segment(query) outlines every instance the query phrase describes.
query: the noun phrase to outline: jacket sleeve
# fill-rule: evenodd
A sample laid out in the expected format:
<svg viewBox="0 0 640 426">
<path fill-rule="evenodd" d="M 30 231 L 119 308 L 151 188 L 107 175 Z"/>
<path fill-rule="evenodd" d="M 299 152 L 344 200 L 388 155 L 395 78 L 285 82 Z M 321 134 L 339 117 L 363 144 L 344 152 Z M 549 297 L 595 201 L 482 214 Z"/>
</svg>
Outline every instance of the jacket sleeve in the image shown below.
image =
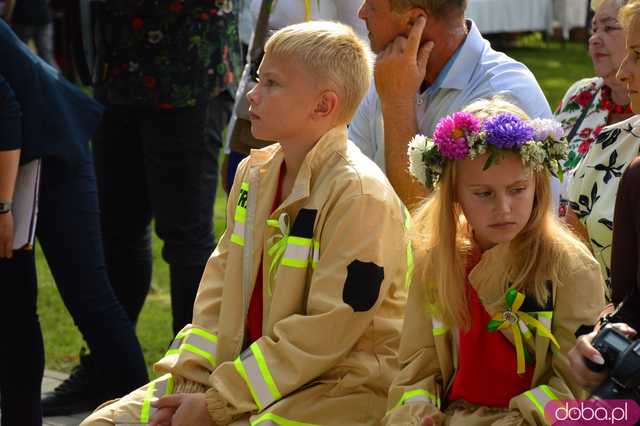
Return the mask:
<svg viewBox="0 0 640 426">
<path fill-rule="evenodd" d="M 221 305 L 228 251 L 231 237 L 234 227 L 234 208 L 239 195 L 240 187 L 248 160 L 244 160 L 239 166 L 228 198 L 226 216 L 227 226 L 213 253 L 206 264 L 194 304 L 193 320 L 192 324 L 187 324 L 175 337 L 173 342 L 164 357 L 154 365 L 154 370 L 165 373 L 171 373 L 175 382 L 175 393 L 185 393 L 204 392 L 208 387 L 210 374 L 214 371 L 217 366 L 218 321 Z"/>
<path fill-rule="evenodd" d="M 389 293 L 403 290 L 406 268 L 406 251 L 401 203 L 389 194 L 382 197 L 364 194 L 340 199 L 328 212 L 319 234 L 320 255 L 308 285 L 306 312 L 287 317 L 275 324 L 272 336 L 264 336 L 256 341 L 233 362 L 223 363 L 211 376 L 212 389 L 208 390 L 208 403 L 211 416 L 218 425 L 228 424 L 232 418 L 244 413 L 260 411 L 304 386 L 332 368 L 337 368 L 346 354 L 357 349 L 356 345 L 366 330 L 370 327 L 380 305 Z"/>
<path fill-rule="evenodd" d="M 551 366 L 548 378 L 528 391 L 513 398 L 510 403 L 510 408 L 520 412 L 528 424 L 544 425 L 549 423 L 545 420 L 544 409 L 545 405 L 553 400 L 582 399 L 587 396 L 584 390 L 573 381 L 567 355 L 570 349 L 575 345 L 576 339 L 574 334 L 581 325 L 594 323 L 605 305 L 604 286 L 599 264 L 591 258 L 583 259 L 576 259 L 572 261 L 580 265 L 566 276 L 565 281 L 557 285 L 555 307 L 551 330 L 558 341 L 560 348 L 550 345 Z"/>
<path fill-rule="evenodd" d="M 399 358 L 401 365 L 401 372 L 394 380 L 390 388 L 386 415 L 382 421 L 382 425 L 422 425 L 422 421 L 425 416 L 432 416 L 438 425 L 438 419 L 442 419 L 443 415 L 440 410 L 441 402 L 444 398 L 442 375 L 434 336 L 438 336 L 443 339 L 448 338 L 448 330 L 432 316 L 432 311 L 427 302 L 424 283 L 418 275 L 414 281 L 409 292 L 399 352 Z"/>
<path fill-rule="evenodd" d="M 21 149 L 22 145 L 22 131 L 21 108 L 12 89 L 7 81 L 0 74 L 0 151 L 5 151 Z"/>
</svg>

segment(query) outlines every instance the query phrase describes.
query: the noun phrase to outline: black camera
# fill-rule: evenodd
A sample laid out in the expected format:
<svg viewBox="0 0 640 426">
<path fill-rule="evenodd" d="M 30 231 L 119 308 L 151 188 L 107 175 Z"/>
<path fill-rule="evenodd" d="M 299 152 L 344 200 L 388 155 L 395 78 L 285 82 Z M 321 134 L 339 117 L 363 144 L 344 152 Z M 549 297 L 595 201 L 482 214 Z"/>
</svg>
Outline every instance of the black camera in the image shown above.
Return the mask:
<svg viewBox="0 0 640 426">
<path fill-rule="evenodd" d="M 615 399 L 632 399 L 640 403 L 640 340 L 632 340 L 617 330 L 611 327 L 602 327 L 591 344 L 601 353 L 605 361 L 604 365 L 597 364 L 589 360 L 585 360 L 587 365 L 592 371 L 598 372 L 608 369 L 609 375 L 607 379 L 592 393 L 591 398 L 604 400 Z"/>
</svg>

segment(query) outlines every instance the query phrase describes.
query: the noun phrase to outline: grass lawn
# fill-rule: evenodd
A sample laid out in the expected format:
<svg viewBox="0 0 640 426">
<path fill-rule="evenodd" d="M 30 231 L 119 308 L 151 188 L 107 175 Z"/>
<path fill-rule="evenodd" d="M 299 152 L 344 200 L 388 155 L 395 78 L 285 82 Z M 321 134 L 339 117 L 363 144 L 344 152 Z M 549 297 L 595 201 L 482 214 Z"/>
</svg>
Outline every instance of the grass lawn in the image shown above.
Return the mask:
<svg viewBox="0 0 640 426">
<path fill-rule="evenodd" d="M 549 43 L 541 47 L 527 47 L 511 49 L 506 53 L 526 64 L 537 77 L 551 106 L 555 109 L 567 88 L 576 80 L 593 75 L 591 63 L 587 53 L 585 44 L 568 44 L 564 46 L 558 43 Z M 39 247 L 37 254 L 39 284 L 39 311 L 45 342 L 47 368 L 62 371 L 69 371 L 78 361 L 78 353 L 83 342 L 62 302 Z M 161 258 L 160 253 L 162 243 L 154 236 L 153 247 L 154 259 L 152 288 L 138 322 L 137 331 L 149 366 L 161 357 L 172 338 L 168 278 L 168 267 Z M 224 213 L 226 196 L 222 190 L 218 189 L 214 219 L 217 236 L 220 236 L 224 228 Z"/>
</svg>

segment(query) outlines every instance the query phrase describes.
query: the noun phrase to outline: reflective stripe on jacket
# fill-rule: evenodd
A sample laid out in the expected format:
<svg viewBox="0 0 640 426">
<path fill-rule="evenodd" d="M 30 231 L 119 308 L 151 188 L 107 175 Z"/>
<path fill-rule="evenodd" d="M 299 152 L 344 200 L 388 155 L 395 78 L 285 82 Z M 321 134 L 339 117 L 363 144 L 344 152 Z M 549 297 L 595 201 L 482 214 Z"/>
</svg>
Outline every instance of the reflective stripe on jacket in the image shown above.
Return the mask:
<svg viewBox="0 0 640 426">
<path fill-rule="evenodd" d="M 427 303 L 426 284 L 414 280 L 409 295 L 399 354 L 402 370 L 394 380 L 390 390 L 384 425 L 422 425 L 422 418 L 431 415 L 436 425 L 445 423 L 471 425 L 488 424 L 499 419 L 504 424 L 546 424 L 543 406 L 552 399 L 575 399 L 585 397 L 584 392 L 571 378 L 566 354 L 575 343 L 574 333 L 582 324 L 593 324 L 605 304 L 603 283 L 598 264 L 585 248 L 584 252 L 564 253 L 566 268 L 560 283 L 553 283 L 551 288 L 553 311 L 536 312 L 537 319 L 552 331 L 559 344 L 559 350 L 541 333 L 525 340 L 535 357 L 535 366 L 531 389 L 511 399 L 508 409 L 501 410 L 489 409 L 456 413 L 456 409 L 448 409 L 445 403 L 448 390 L 455 374 L 457 349 L 453 335 L 459 330 L 447 328 L 439 319 L 438 308 Z M 504 294 L 491 283 L 494 278 L 495 265 L 508 255 L 508 244 L 501 244 L 484 253 L 480 262 L 469 275 L 469 282 L 476 290 L 481 301 L 502 301 L 502 303 L 484 304 L 490 315 L 505 311 Z M 487 392 L 491 392 L 491 384 L 487 383 Z M 513 338 L 505 334 L 512 342 Z"/>
<path fill-rule="evenodd" d="M 405 227 L 408 223 L 404 208 L 381 170 L 346 139 L 346 128 L 340 127 L 329 131 L 308 154 L 299 171 L 290 195 L 271 214 L 283 152 L 279 143 L 253 152 L 239 166 L 227 207 L 227 228 L 206 267 L 195 303 L 193 324 L 185 327 L 165 358 L 156 364 L 156 369 L 173 373 L 176 378 L 176 394 L 182 389 L 215 390 L 206 394 L 224 401 L 217 424 L 223 424 L 230 417 L 252 415 L 251 424 L 282 424 L 272 419 L 282 418 L 309 424 L 376 424 L 383 415 L 386 391 L 398 369 L 396 355 L 405 300 L 410 251 L 405 238 Z M 263 268 L 263 336 L 244 350 L 247 309 L 259 266 Z M 310 404 L 325 408 L 322 413 L 306 408 L 296 415 L 292 396 L 309 391 Z M 365 396 L 367 409 L 351 408 L 359 420 L 345 420 L 352 395 Z M 320 386 L 326 386 L 326 391 L 313 391 Z"/>
</svg>

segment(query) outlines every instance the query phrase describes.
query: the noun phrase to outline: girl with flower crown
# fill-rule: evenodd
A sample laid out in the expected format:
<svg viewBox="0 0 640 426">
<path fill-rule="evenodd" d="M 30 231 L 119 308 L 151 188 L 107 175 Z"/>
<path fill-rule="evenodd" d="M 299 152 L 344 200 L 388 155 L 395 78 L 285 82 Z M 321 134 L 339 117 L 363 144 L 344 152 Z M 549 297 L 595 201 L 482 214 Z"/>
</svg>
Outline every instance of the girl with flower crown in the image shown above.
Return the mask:
<svg viewBox="0 0 640 426">
<path fill-rule="evenodd" d="M 501 99 L 477 101 L 463 111 L 441 119 L 435 130 L 433 139 L 416 136 L 410 145 L 411 173 L 434 192 L 414 216 L 415 271 L 408 301 L 399 356 L 402 367 L 390 390 L 386 425 L 456 424 L 465 425 L 546 424 L 544 406 L 552 400 L 576 399 L 584 395 L 569 378 L 566 354 L 575 342 L 574 334 L 582 324 L 592 324 L 604 305 L 604 288 L 598 264 L 583 243 L 558 222 L 550 208 L 550 173 L 561 176 L 560 162 L 566 154 L 566 144 L 559 124 L 549 120 L 528 120 L 523 111 Z"/>
</svg>

